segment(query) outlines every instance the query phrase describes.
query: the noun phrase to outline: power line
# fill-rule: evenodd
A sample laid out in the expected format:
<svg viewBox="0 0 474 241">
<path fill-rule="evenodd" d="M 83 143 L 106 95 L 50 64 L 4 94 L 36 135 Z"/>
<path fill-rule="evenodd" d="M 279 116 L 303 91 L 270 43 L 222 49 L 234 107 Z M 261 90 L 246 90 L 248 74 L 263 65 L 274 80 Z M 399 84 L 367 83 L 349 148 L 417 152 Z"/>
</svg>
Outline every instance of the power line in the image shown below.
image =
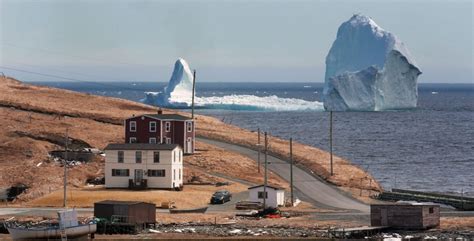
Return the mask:
<svg viewBox="0 0 474 241">
<path fill-rule="evenodd" d="M 34 51 L 46 53 L 52 55 L 56 55 L 73 58 L 79 59 L 104 63 L 111 64 L 110 60 L 97 58 L 93 58 L 77 55 L 71 55 L 47 49 L 36 48 L 20 46 L 18 45 L 4 42 L 0 42 L 0 44 L 11 47 L 28 50 L 32 50 Z M 115 61 L 114 64 L 131 65 L 148 66 L 148 65 L 119 61 Z"/>
<path fill-rule="evenodd" d="M 22 69 L 9 67 L 5 66 L 0 66 L 1 69 L 6 69 L 25 73 L 38 75 L 40 76 L 56 78 L 61 79 L 74 81 L 78 82 L 89 83 L 103 86 L 112 87 L 136 91 L 145 91 L 147 90 L 131 88 L 124 86 L 119 86 L 111 84 L 101 82 L 97 82 L 80 79 L 67 77 L 49 74 L 45 73 L 41 73 Z"/>
<path fill-rule="evenodd" d="M 64 74 L 68 74 L 77 75 L 83 76 L 91 78 L 99 78 L 103 80 L 109 80 L 109 77 L 106 77 L 98 75 L 92 74 L 80 73 L 76 72 L 68 71 L 61 70 L 57 68 L 52 68 L 48 66 L 49 67 L 34 65 L 32 64 L 28 64 L 21 62 L 14 61 L 10 62 L 9 60 L 9 63 L 11 63 L 17 66 L 22 66 L 35 68 L 39 69 L 43 69 L 47 71 L 59 72 Z"/>
</svg>

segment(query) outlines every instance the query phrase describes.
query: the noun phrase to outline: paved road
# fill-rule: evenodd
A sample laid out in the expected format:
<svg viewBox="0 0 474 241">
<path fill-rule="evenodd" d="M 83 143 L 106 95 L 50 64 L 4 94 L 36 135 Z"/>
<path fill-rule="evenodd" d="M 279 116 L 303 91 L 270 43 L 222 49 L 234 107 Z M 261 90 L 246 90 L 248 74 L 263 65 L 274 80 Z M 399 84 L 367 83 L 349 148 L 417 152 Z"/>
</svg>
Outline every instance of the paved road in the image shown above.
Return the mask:
<svg viewBox="0 0 474 241">
<path fill-rule="evenodd" d="M 293 166 L 294 186 L 297 195 L 300 199 L 314 203 L 317 206 L 323 208 L 337 209 L 354 210 L 366 213 L 369 212 L 369 206 L 353 198 L 339 190 L 334 186 L 319 179 L 298 167 Z M 197 138 L 197 140 L 226 149 L 227 150 L 236 152 L 249 157 L 254 160 L 257 160 L 257 151 L 237 145 L 222 142 L 203 138 Z M 284 160 L 268 155 L 268 169 L 289 182 L 290 178 L 290 171 L 289 164 Z M 263 162 L 263 155 L 261 155 L 262 164 Z"/>
<path fill-rule="evenodd" d="M 206 213 L 221 212 L 236 212 L 235 205 L 238 201 L 247 200 L 248 198 L 248 191 L 244 191 L 244 192 L 237 193 L 233 193 L 233 195 L 231 201 L 221 204 L 209 205 L 207 210 Z"/>
</svg>

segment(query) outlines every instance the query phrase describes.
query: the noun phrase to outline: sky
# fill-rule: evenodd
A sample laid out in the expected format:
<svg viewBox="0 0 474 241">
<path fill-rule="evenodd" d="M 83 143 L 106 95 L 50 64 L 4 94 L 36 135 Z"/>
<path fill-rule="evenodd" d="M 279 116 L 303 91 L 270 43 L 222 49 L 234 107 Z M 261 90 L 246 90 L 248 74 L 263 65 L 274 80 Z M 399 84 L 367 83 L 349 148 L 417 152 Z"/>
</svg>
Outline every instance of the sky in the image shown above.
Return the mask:
<svg viewBox="0 0 474 241">
<path fill-rule="evenodd" d="M 473 22 L 474 3 L 469 0 L 412 0 L 396 1 L 385 0 L 371 1 L 337 0 L 303 1 L 237 0 L 231 1 L 217 0 L 170 1 L 114 0 L 0 0 L 0 66 L 57 76 L 92 81 L 150 81 L 167 82 L 171 75 L 174 62 L 180 57 L 186 59 L 192 68 L 197 70 L 197 79 L 206 82 L 324 82 L 325 58 L 335 38 L 338 27 L 356 12 L 372 17 L 379 26 L 393 33 L 404 42 L 423 72 L 419 79 L 419 83 L 473 83 L 473 67 L 474 45 Z M 20 72 L 10 69 L 0 69 L 3 73 L 28 81 L 64 81 L 61 79 Z"/>
</svg>

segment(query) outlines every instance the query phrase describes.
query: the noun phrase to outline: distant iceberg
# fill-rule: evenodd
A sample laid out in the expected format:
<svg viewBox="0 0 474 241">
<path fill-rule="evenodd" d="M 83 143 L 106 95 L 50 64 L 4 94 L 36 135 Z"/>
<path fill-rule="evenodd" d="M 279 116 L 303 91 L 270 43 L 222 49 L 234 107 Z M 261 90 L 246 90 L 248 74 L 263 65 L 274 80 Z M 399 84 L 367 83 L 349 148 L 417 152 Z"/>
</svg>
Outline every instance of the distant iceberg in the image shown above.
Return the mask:
<svg viewBox="0 0 474 241">
<path fill-rule="evenodd" d="M 312 110 L 320 111 L 324 110 L 322 102 L 314 101 L 308 101 L 300 99 L 290 98 L 281 98 L 274 95 L 266 96 L 244 95 L 226 95 L 228 96 L 195 97 L 195 104 L 196 108 L 214 109 L 243 110 L 262 111 L 303 111 Z M 192 101 L 192 86 L 194 81 L 192 72 L 187 62 L 180 57 L 175 63 L 172 75 L 168 84 L 162 91 L 156 92 L 146 92 L 146 97 L 142 101 L 147 104 L 170 108 L 190 108 Z"/>
<path fill-rule="evenodd" d="M 179 58 L 175 63 L 172 75 L 167 86 L 160 92 L 145 92 L 146 96 L 143 102 L 150 104 L 166 107 L 179 107 L 184 108 L 190 106 L 192 101 L 192 88 L 194 80 L 193 75 L 189 66 L 187 62 L 183 58 Z"/>
<path fill-rule="evenodd" d="M 417 106 L 417 79 L 421 72 L 405 46 L 396 36 L 378 26 L 371 18 L 357 14 L 339 27 L 337 36 L 326 58 L 326 69 L 323 96 L 324 107 L 326 110 L 341 111 L 353 110 L 358 111 L 372 111 L 413 108 Z"/>
</svg>

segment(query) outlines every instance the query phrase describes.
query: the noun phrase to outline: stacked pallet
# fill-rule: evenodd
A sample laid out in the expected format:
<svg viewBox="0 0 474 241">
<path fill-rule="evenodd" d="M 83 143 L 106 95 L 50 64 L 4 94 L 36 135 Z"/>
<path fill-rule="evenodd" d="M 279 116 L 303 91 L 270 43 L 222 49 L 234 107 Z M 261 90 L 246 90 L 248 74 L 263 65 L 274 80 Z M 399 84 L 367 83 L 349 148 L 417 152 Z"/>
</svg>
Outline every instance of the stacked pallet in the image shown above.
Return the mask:
<svg viewBox="0 0 474 241">
<path fill-rule="evenodd" d="M 236 203 L 236 209 L 241 210 L 259 210 L 263 209 L 263 204 L 260 202 L 259 202 L 241 201 Z"/>
</svg>

